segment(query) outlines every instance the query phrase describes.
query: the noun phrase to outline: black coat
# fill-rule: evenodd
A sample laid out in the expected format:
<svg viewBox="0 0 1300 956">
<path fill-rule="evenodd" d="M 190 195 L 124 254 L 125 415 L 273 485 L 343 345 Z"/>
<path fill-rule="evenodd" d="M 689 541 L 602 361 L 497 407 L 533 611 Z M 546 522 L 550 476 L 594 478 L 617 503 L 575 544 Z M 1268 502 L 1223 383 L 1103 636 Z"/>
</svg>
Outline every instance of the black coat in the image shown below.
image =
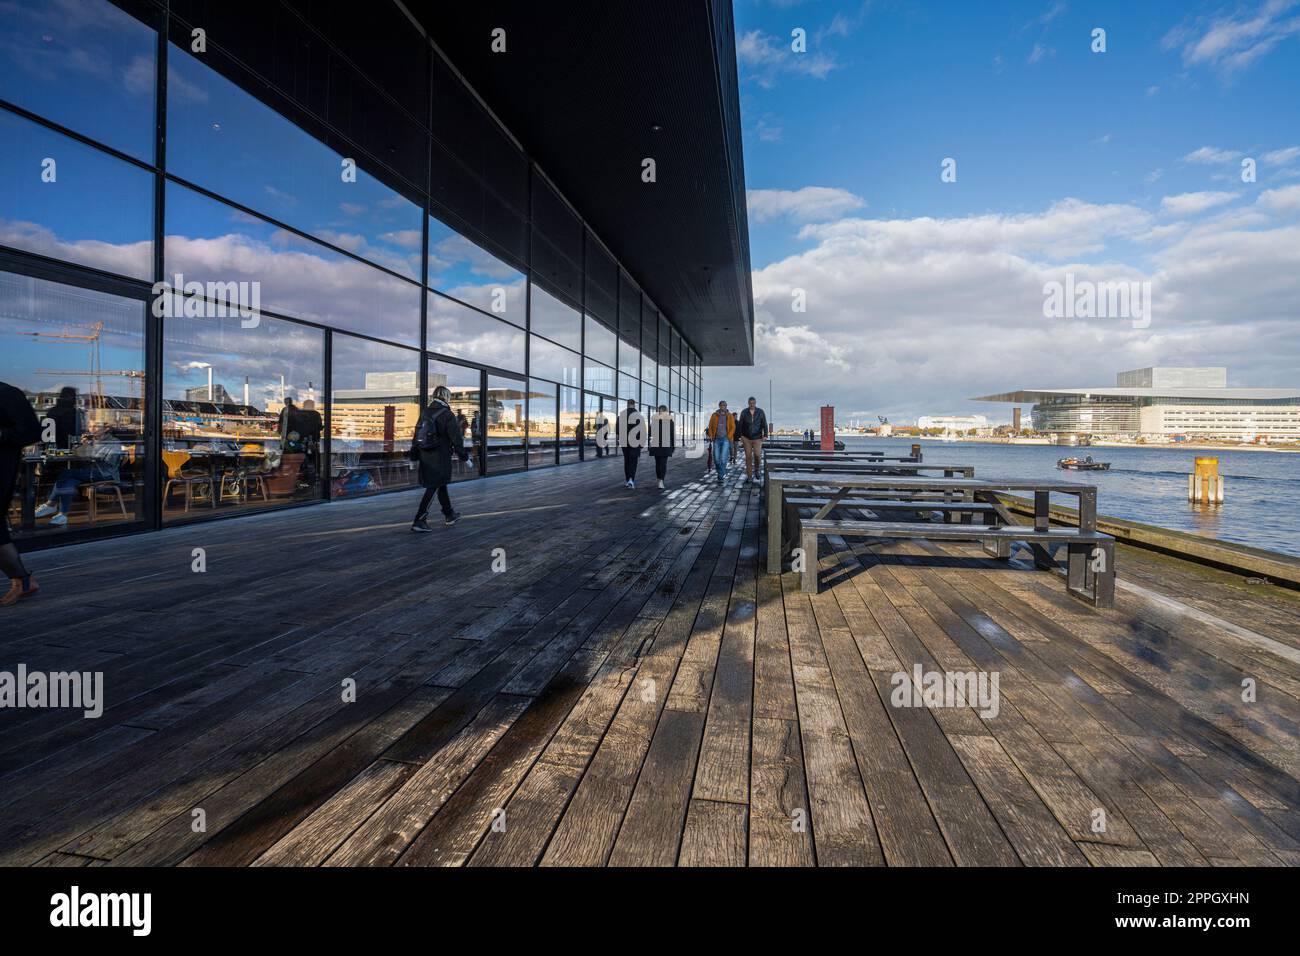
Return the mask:
<svg viewBox="0 0 1300 956">
<path fill-rule="evenodd" d="M 747 405 L 741 412 L 737 420 L 736 432 L 737 438 L 761 439 L 767 437 L 768 428 L 765 413 L 762 408 L 756 408 L 752 416 Z"/>
<path fill-rule="evenodd" d="M 0 450 L 8 454 L 18 455 L 23 448 L 40 440 L 41 434 L 41 426 L 33 408 L 22 391 L 6 383 L 0 382 Z"/>
<path fill-rule="evenodd" d="M 652 457 L 659 458 L 671 457 L 675 448 L 675 423 L 673 419 L 666 415 L 662 418 L 657 415 L 650 419 L 649 426 L 649 453 Z"/>
<path fill-rule="evenodd" d="M 436 488 L 449 483 L 452 475 L 452 460 L 453 452 L 464 461 L 469 457 L 464 445 L 462 430 L 455 415 L 445 403 L 435 399 L 421 416 L 432 421 L 436 440 L 434 448 L 430 449 L 415 448 L 414 437 L 412 444 L 418 460 L 420 482 L 426 488 Z"/>
<path fill-rule="evenodd" d="M 58 448 L 63 449 L 71 448 L 72 438 L 80 438 L 83 430 L 81 426 L 81 414 L 74 401 L 61 398 L 45 410 L 45 416 L 55 423 L 55 443 Z"/>
</svg>

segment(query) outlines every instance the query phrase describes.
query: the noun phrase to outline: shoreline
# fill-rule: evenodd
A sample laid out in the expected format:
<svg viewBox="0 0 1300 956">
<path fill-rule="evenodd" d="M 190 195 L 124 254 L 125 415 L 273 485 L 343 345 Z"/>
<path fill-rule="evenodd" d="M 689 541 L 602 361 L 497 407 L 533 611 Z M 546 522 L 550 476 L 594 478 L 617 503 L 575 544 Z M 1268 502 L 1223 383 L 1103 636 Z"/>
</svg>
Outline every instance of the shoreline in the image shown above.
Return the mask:
<svg viewBox="0 0 1300 956">
<path fill-rule="evenodd" d="M 929 436 L 891 436 L 887 438 L 869 435 L 837 433 L 836 438 L 842 441 L 848 438 L 883 441 L 909 441 L 917 443 L 946 445 L 950 444 L 1017 445 L 1037 447 L 1053 447 L 1068 450 L 1092 448 L 1127 448 L 1147 450 L 1190 451 L 1236 451 L 1253 452 L 1300 453 L 1300 445 L 1275 446 L 1248 444 L 1172 443 L 1139 443 L 1099 440 L 1087 445 L 1060 445 L 1046 441 L 1014 441 L 985 438 L 963 438 L 945 439 Z M 800 437 L 779 435 L 775 437 Z"/>
</svg>

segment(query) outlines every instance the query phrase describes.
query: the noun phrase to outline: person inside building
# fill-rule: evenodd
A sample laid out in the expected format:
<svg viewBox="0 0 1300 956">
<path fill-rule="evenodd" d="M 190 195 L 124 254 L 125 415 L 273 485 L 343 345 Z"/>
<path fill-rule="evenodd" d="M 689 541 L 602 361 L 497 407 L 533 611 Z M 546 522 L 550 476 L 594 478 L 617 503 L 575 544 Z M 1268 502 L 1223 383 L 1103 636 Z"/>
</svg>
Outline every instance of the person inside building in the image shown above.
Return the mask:
<svg viewBox="0 0 1300 956">
<path fill-rule="evenodd" d="M 598 412 L 593 424 L 594 435 L 595 453 L 597 458 L 604 457 L 606 449 L 606 444 L 608 437 L 608 421 L 603 412 Z"/>
<path fill-rule="evenodd" d="M 317 410 L 314 400 L 306 399 L 297 413 L 297 428 L 305 455 L 304 466 L 304 476 L 309 483 L 314 484 L 318 481 L 320 445 L 323 430 L 323 419 Z"/>
<path fill-rule="evenodd" d="M 0 596 L 0 607 L 12 606 L 20 600 L 34 595 L 39 589 L 35 580 L 24 564 L 10 533 L 8 518 L 21 466 L 23 448 L 40 440 L 41 434 L 40 422 L 22 390 L 0 381 L 0 512 L 0 570 L 8 579 L 7 589 Z"/>
<path fill-rule="evenodd" d="M 66 386 L 61 389 L 54 403 L 45 409 L 44 417 L 54 422 L 55 430 L 55 446 L 59 449 L 67 450 L 84 434 L 84 417 L 78 406 L 76 387 Z"/>
<path fill-rule="evenodd" d="M 625 486 L 630 489 L 635 489 L 635 478 L 639 459 L 645 439 L 645 425 L 644 418 L 638 410 L 636 400 L 628 399 L 626 408 L 618 417 L 617 427 L 618 431 L 617 440 L 622 449 L 624 460 Z"/>
<path fill-rule="evenodd" d="M 412 445 L 411 458 L 419 463 L 419 478 L 425 490 L 410 530 L 414 532 L 432 532 L 427 522 L 428 512 L 433 498 L 436 493 L 447 526 L 454 525 L 460 516 L 452 507 L 447 486 L 451 479 L 453 454 L 473 468 L 473 460 L 465 448 L 463 431 L 450 407 L 451 392 L 444 384 L 434 389 L 433 398 L 418 422 Z"/>
<path fill-rule="evenodd" d="M 49 499 L 35 511 L 35 518 L 50 518 L 49 526 L 62 527 L 67 525 L 72 503 L 82 486 L 95 482 L 120 482 L 120 466 L 124 456 L 123 445 L 112 434 L 107 425 L 101 425 L 91 432 L 76 448 L 78 463 L 60 473 L 50 493 Z"/>
<path fill-rule="evenodd" d="M 731 446 L 735 432 L 735 419 L 728 410 L 727 402 L 723 399 L 710 418 L 706 434 L 709 442 L 718 482 L 724 482 L 727 472 L 727 468 L 731 455 Z"/>
<path fill-rule="evenodd" d="M 768 426 L 764 410 L 758 407 L 755 398 L 750 396 L 746 408 L 742 410 L 737 421 L 737 434 L 743 450 L 746 474 L 743 481 L 747 483 L 760 477 L 763 442 L 768 434 Z"/>
<path fill-rule="evenodd" d="M 668 460 L 673 454 L 676 446 L 675 437 L 675 424 L 667 406 L 661 404 L 650 422 L 649 437 L 649 453 L 654 459 L 657 485 L 660 490 L 665 488 Z"/>
</svg>

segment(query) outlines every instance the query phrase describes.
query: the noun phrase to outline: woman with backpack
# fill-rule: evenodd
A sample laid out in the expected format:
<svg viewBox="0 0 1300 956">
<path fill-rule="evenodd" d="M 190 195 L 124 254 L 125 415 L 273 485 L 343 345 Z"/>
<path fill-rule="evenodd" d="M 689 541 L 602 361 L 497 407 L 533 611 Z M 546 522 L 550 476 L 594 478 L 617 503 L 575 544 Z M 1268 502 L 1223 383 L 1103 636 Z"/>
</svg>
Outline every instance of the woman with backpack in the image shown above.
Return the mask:
<svg viewBox="0 0 1300 956">
<path fill-rule="evenodd" d="M 654 458 L 657 483 L 659 489 L 664 489 L 668 462 L 675 449 L 675 423 L 666 406 L 661 404 L 650 422 L 649 453 Z"/>
<path fill-rule="evenodd" d="M 8 515 L 14 494 L 22 458 L 22 448 L 41 440 L 41 426 L 31 405 L 22 390 L 0 381 L 0 512 L 0 570 L 9 580 L 8 588 L 0 597 L 0 607 L 15 605 L 20 600 L 34 595 L 39 589 L 34 579 L 23 563 L 9 532 Z"/>
<path fill-rule="evenodd" d="M 432 532 L 426 521 L 433 496 L 437 494 L 446 526 L 452 526 L 460 516 L 452 507 L 447 487 L 452 477 L 452 452 L 464 463 L 472 463 L 472 459 L 465 449 L 463 431 L 450 407 L 451 391 L 445 386 L 438 386 L 434 391 L 432 401 L 420 418 L 412 444 L 411 458 L 419 463 L 419 478 L 425 490 L 411 528 L 413 532 Z"/>
</svg>

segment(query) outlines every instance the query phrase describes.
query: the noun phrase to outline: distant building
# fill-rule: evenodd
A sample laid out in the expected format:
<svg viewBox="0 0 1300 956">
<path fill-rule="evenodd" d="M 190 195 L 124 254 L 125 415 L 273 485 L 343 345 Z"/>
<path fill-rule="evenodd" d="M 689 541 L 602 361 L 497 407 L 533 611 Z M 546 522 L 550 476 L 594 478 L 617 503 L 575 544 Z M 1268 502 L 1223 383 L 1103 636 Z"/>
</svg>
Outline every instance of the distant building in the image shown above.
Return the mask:
<svg viewBox="0 0 1300 956">
<path fill-rule="evenodd" d="M 219 404 L 238 404 L 221 383 L 214 383 L 211 388 L 211 393 L 209 393 L 209 386 L 203 385 L 185 389 L 185 400 L 195 402 L 211 402 Z"/>
<path fill-rule="evenodd" d="M 1152 367 L 1118 373 L 1116 387 L 1023 390 L 979 397 L 973 400 L 1032 404 L 1033 427 L 1040 432 L 1161 439 L 1176 436 L 1241 440 L 1300 439 L 1300 388 L 1228 388 L 1226 367 Z"/>
<path fill-rule="evenodd" d="M 917 428 L 922 431 L 936 429 L 948 432 L 986 431 L 989 427 L 986 416 L 980 415 L 947 415 L 945 416 L 920 416 L 917 421 Z"/>
</svg>

